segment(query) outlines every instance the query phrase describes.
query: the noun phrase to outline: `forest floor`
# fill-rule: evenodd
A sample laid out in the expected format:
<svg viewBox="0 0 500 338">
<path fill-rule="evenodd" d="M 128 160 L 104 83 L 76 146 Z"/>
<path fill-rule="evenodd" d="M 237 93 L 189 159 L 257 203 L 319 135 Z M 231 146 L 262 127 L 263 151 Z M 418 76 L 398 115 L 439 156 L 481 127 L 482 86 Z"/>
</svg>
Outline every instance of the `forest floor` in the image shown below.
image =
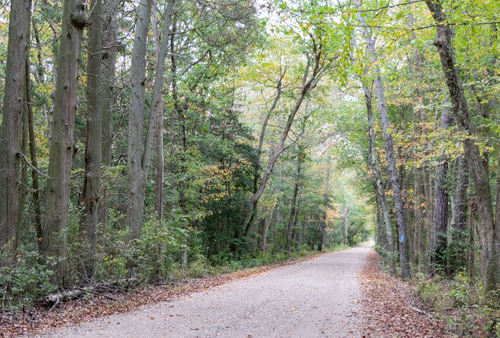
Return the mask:
<svg viewBox="0 0 500 338">
<path fill-rule="evenodd" d="M 368 259 L 359 277 L 363 284 L 365 329 L 363 336 L 372 337 L 456 337 L 447 331 L 445 323 L 436 319 L 415 296 L 415 287 L 383 271 L 380 267 L 379 257 L 373 249 L 368 255 Z"/>
<path fill-rule="evenodd" d="M 361 283 L 357 277 L 372 249 L 365 246 L 339 252 L 321 254 L 299 263 L 291 262 L 279 267 L 274 266 L 262 267 L 218 277 L 209 277 L 193 280 L 172 290 L 150 290 L 140 295 L 127 295 L 130 301 L 112 302 L 102 298 L 102 305 L 95 304 L 97 297 L 91 302 L 82 300 L 82 304 L 64 305 L 40 320 L 37 328 L 29 328 L 30 323 L 25 323 L 25 334 L 40 332 L 38 336 L 47 337 L 292 337 L 362 337 L 362 327 Z M 22 321 L 17 328 L 22 327 Z"/>
</svg>

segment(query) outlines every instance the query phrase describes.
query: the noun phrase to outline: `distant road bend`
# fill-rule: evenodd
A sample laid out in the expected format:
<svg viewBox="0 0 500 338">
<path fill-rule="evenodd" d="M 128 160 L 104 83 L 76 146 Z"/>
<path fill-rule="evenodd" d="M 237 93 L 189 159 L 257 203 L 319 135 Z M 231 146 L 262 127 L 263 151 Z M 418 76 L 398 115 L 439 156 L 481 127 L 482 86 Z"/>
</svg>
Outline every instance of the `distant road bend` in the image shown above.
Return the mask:
<svg viewBox="0 0 500 338">
<path fill-rule="evenodd" d="M 360 337 L 360 320 L 358 315 L 361 311 L 361 295 L 359 282 L 355 276 L 361 269 L 371 248 L 364 246 L 344 251 L 327 254 L 298 264 L 281 267 L 257 276 L 250 277 L 217 287 L 201 293 L 197 293 L 165 303 L 147 306 L 133 312 L 120 314 L 47 333 L 49 337 L 114 337 L 118 338 L 129 337 L 225 337 L 229 338 L 246 337 L 302 337 L 306 338 L 325 337 Z"/>
</svg>

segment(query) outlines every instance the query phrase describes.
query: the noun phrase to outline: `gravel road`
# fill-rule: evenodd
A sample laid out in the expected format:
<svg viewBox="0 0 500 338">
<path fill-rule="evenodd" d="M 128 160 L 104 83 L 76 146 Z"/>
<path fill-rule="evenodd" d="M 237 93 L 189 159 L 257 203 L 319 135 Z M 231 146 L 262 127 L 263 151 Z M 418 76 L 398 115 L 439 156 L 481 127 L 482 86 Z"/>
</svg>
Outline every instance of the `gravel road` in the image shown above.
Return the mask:
<svg viewBox="0 0 500 338">
<path fill-rule="evenodd" d="M 134 312 L 115 315 L 94 321 L 50 332 L 49 337 L 172 337 L 226 337 L 230 338 L 245 337 L 299 337 L 304 338 L 327 337 L 361 337 L 360 319 L 361 305 L 361 295 L 359 282 L 356 276 L 362 267 L 371 247 L 357 247 L 349 250 L 327 254 L 298 264 L 281 267 L 256 276 L 250 277 L 168 302 L 144 307 Z"/>
</svg>

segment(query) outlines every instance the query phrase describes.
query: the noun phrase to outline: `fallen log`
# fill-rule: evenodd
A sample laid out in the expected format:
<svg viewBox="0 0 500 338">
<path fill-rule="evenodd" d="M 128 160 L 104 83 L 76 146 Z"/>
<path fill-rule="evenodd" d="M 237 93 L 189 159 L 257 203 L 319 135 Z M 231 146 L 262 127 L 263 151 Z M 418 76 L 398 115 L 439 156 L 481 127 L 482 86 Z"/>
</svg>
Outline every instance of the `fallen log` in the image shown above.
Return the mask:
<svg viewBox="0 0 500 338">
<path fill-rule="evenodd" d="M 137 282 L 137 278 L 129 278 L 127 279 L 122 279 L 115 281 L 103 283 L 85 287 L 75 287 L 68 291 L 63 291 L 52 294 L 47 295 L 44 299 L 46 303 L 51 304 L 73 300 L 84 296 L 85 294 L 92 293 L 103 295 L 99 290 L 102 289 L 106 289 L 108 292 L 111 288 L 115 287 L 115 288 L 119 285 L 128 288 L 134 287 L 140 283 L 134 284 L 132 283 Z"/>
</svg>

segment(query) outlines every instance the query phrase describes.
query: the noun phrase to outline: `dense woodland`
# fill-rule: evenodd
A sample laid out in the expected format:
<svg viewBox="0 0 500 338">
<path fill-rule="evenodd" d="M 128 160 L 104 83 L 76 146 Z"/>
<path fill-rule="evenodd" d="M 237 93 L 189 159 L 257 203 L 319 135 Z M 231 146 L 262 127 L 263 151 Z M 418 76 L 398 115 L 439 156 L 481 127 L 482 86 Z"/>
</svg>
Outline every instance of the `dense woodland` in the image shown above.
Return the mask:
<svg viewBox="0 0 500 338">
<path fill-rule="evenodd" d="M 499 144 L 499 58 L 497 18 L 500 6 L 496 1 L 394 0 L 305 1 L 197 0 L 134 1 L 120 0 L 13 0 L 1 1 L 0 26 L 1 139 L 0 144 L 0 286 L 3 311 L 30 304 L 33 300 L 58 288 L 134 277 L 152 283 L 213 273 L 217 268 L 236 269 L 374 239 L 389 270 L 406 280 L 434 276 L 466 279 L 486 296 L 496 295 L 500 278 L 500 213 Z"/>
</svg>

